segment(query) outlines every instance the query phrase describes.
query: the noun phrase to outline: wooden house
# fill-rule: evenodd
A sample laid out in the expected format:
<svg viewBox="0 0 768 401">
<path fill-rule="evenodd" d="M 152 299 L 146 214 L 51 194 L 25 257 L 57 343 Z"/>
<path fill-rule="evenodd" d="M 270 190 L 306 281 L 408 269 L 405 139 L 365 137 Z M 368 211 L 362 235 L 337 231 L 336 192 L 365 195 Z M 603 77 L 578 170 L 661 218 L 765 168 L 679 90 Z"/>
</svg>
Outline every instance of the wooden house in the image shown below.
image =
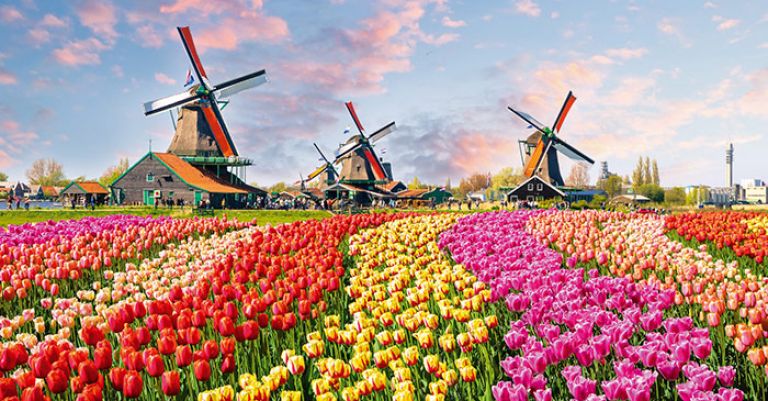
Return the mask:
<svg viewBox="0 0 768 401">
<path fill-rule="evenodd" d="M 68 204 L 73 201 L 77 204 L 82 204 L 89 205 L 92 199 L 98 205 L 105 204 L 110 193 L 107 189 L 99 183 L 94 181 L 72 181 L 60 192 L 60 196 L 66 198 Z"/>
<path fill-rule="evenodd" d="M 553 185 L 538 176 L 532 176 L 523 182 L 518 186 L 507 194 L 507 199 L 510 202 L 527 201 L 531 202 L 557 198 L 565 199 L 566 197 L 565 193 Z"/>
</svg>

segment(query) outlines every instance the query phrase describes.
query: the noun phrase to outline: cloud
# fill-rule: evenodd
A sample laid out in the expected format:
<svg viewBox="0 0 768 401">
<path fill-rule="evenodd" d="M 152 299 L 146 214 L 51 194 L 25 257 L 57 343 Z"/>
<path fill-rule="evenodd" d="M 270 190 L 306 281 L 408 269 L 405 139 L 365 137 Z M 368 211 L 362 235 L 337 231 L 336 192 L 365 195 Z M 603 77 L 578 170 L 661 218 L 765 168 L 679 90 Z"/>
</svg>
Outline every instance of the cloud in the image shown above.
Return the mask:
<svg viewBox="0 0 768 401">
<path fill-rule="evenodd" d="M 6 119 L 4 120 L 0 120 L 0 136 L 3 140 L 2 145 L 6 151 L 16 154 L 20 154 L 25 146 L 33 143 L 38 139 L 38 135 L 34 131 L 22 129 L 20 125 L 17 121 L 10 119 Z"/>
<path fill-rule="evenodd" d="M 63 19 L 56 16 L 52 14 L 46 14 L 40 22 L 40 25 L 47 27 L 54 28 L 63 28 L 68 27 L 69 23 L 68 19 Z"/>
<path fill-rule="evenodd" d="M 154 77 L 156 81 L 162 84 L 169 85 L 174 85 L 176 84 L 176 80 L 162 73 L 155 73 Z"/>
<path fill-rule="evenodd" d="M 537 17 L 540 15 L 541 11 L 540 7 L 532 0 L 520 0 L 515 3 L 514 8 L 515 12 L 519 14 L 527 15 L 533 17 Z"/>
<path fill-rule="evenodd" d="M 0 85 L 10 85 L 15 84 L 17 83 L 17 79 L 16 75 L 9 71 L 4 69 L 5 68 L 0 67 Z"/>
<path fill-rule="evenodd" d="M 675 37 L 682 46 L 686 47 L 690 47 L 691 43 L 683 33 L 680 27 L 680 21 L 674 18 L 664 17 L 657 23 L 657 27 L 659 31 L 667 35 Z"/>
<path fill-rule="evenodd" d="M 682 149 L 701 149 L 702 147 L 715 149 L 722 148 L 722 149 L 726 148 L 729 143 L 736 145 L 746 144 L 750 143 L 757 142 L 763 139 L 763 135 L 757 134 L 742 136 L 730 137 L 726 139 L 717 140 L 713 141 L 712 138 L 718 136 L 719 135 L 705 135 L 697 136 L 688 140 L 685 140 L 678 142 L 677 146 Z"/>
<path fill-rule="evenodd" d="M 122 78 L 124 75 L 124 71 L 121 65 L 113 65 L 111 68 L 111 70 L 114 76 L 118 78 Z"/>
<path fill-rule="evenodd" d="M 111 42 L 118 36 L 115 27 L 118 22 L 115 7 L 111 2 L 104 0 L 85 0 L 77 7 L 76 12 L 82 25 L 89 28 L 94 34 L 106 40 Z"/>
<path fill-rule="evenodd" d="M 0 6 L 0 21 L 8 23 L 19 21 L 24 19 L 23 15 L 18 9 L 14 7 L 9 5 Z"/>
<path fill-rule="evenodd" d="M 712 9 L 717 8 L 717 4 L 713 3 L 715 2 L 708 1 L 703 4 L 704 8 L 707 8 Z"/>
<path fill-rule="evenodd" d="M 31 41 L 33 45 L 38 46 L 42 44 L 46 43 L 50 41 L 50 33 L 46 29 L 40 28 L 31 28 L 27 33 L 27 38 Z"/>
<path fill-rule="evenodd" d="M 15 164 L 16 162 L 9 154 L 1 149 L 0 150 L 0 168 L 7 168 Z"/>
<path fill-rule="evenodd" d="M 721 16 L 715 16 L 711 18 L 713 22 L 718 22 L 717 29 L 719 31 L 723 31 L 731 29 L 739 25 L 741 20 L 735 19 L 726 19 Z"/>
<path fill-rule="evenodd" d="M 146 47 L 157 48 L 162 47 L 163 43 L 163 37 L 150 25 L 144 25 L 136 28 L 136 33 L 138 41 L 142 47 Z"/>
<path fill-rule="evenodd" d="M 68 42 L 65 46 L 54 50 L 52 54 L 56 61 L 63 65 L 73 67 L 83 65 L 87 65 L 100 64 L 100 53 L 110 47 L 93 37 L 87 39 L 72 41 Z"/>
<path fill-rule="evenodd" d="M 649 51 L 645 48 L 615 48 L 606 50 L 606 56 L 625 60 L 630 59 L 640 58 L 646 55 Z"/>
<path fill-rule="evenodd" d="M 451 28 L 457 28 L 466 26 L 466 22 L 462 20 L 454 20 L 447 16 L 444 16 L 441 22 L 443 26 Z"/>
<path fill-rule="evenodd" d="M 180 14 L 194 12 L 197 17 L 211 18 L 216 16 L 220 18 L 215 24 L 194 33 L 195 42 L 200 52 L 210 49 L 234 50 L 242 42 L 259 42 L 276 43 L 289 38 L 290 32 L 286 21 L 282 18 L 266 15 L 263 11 L 263 2 L 259 0 L 252 1 L 249 5 L 241 1 L 229 0 L 218 2 L 213 2 L 205 0 L 177 0 L 171 4 L 160 6 L 160 12 L 164 14 Z"/>
</svg>

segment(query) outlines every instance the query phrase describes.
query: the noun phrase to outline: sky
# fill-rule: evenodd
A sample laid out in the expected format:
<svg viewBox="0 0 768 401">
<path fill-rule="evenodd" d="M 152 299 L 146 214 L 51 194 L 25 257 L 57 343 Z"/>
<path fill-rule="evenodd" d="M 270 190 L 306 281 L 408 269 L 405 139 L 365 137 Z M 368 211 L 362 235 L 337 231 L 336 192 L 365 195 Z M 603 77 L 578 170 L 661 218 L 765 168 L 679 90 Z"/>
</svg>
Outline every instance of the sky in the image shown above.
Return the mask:
<svg viewBox="0 0 768 401">
<path fill-rule="evenodd" d="M 149 150 L 165 151 L 174 133 L 169 115 L 143 116 L 143 102 L 181 92 L 190 64 L 174 27 L 189 25 L 211 82 L 220 82 L 265 68 L 270 82 L 234 96 L 223 114 L 240 155 L 255 159 L 246 179 L 264 186 L 280 181 L 293 182 L 319 165 L 312 143 L 316 142 L 329 154 L 346 140 L 344 129 L 353 124 L 342 103 L 351 100 L 368 132 L 396 120 L 398 130 L 376 144 L 378 155 L 393 164 L 394 178 L 409 182 L 416 175 L 421 181 L 440 185 L 477 172 L 494 173 L 505 167 L 522 167 L 517 141 L 532 132 L 505 107 L 512 105 L 551 125 L 569 89 L 578 97 L 562 128 L 561 137 L 596 160 L 607 161 L 611 172 L 629 176 L 640 155 L 657 159 L 663 186 L 725 185 L 725 147 L 731 141 L 735 147 L 734 179 L 768 177 L 766 121 L 768 116 L 768 5 L 763 1 L 577 1 L 509 0 L 500 1 L 416 0 L 257 0 L 67 1 L 0 1 L 0 170 L 20 181 L 35 158 L 54 158 L 63 164 L 67 177 L 96 177 L 124 156 L 134 162 Z M 589 169 L 593 182 L 599 174 L 598 163 Z M 564 177 L 572 165 L 560 157 Z"/>
</svg>

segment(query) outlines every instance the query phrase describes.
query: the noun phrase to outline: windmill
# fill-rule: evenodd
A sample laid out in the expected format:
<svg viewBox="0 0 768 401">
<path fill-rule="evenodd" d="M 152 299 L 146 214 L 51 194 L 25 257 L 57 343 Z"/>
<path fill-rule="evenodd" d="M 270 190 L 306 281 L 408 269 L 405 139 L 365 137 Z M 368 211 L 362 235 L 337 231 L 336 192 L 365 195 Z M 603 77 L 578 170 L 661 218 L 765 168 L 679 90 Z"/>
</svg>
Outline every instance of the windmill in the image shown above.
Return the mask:
<svg viewBox="0 0 768 401">
<path fill-rule="evenodd" d="M 360 134 L 352 136 L 338 151 L 333 164 L 342 163 L 341 176 L 346 178 L 341 181 L 368 186 L 386 182 L 392 179 L 373 149 L 374 144 L 395 130 L 396 126 L 394 121 L 379 129 L 369 136 L 367 136 L 364 128 L 359 119 L 352 102 L 346 102 L 345 104 Z"/>
<path fill-rule="evenodd" d="M 175 135 L 168 152 L 189 156 L 222 156 L 226 158 L 237 157 L 238 153 L 222 116 L 219 103 L 226 105 L 227 102 L 218 99 L 226 99 L 239 92 L 261 85 L 267 81 L 266 71 L 262 69 L 215 85 L 211 84 L 197 52 L 189 27 L 177 27 L 178 31 L 198 83 L 189 90 L 175 95 L 144 103 L 144 112 L 147 116 L 181 107 Z M 207 126 L 201 130 L 198 121 L 201 115 Z"/>
<path fill-rule="evenodd" d="M 307 179 L 302 181 L 302 185 L 307 182 L 309 182 L 323 173 L 326 173 L 326 184 L 331 185 L 337 182 L 338 173 L 335 168 L 332 161 L 328 160 L 317 144 L 313 143 L 314 146 L 321 158 L 319 160 L 325 163 L 317 168 L 307 176 Z"/>
<path fill-rule="evenodd" d="M 546 126 L 527 113 L 508 107 L 508 109 L 527 123 L 530 128 L 535 128 L 536 132 L 532 134 L 525 140 L 518 141 L 521 147 L 521 156 L 524 166 L 524 175 L 528 178 L 536 175 L 556 186 L 563 186 L 564 182 L 560 170 L 558 160 L 558 151 L 574 161 L 594 164 L 593 160 L 577 149 L 563 140 L 558 136 L 567 115 L 576 99 L 570 91 L 551 129 Z"/>
</svg>

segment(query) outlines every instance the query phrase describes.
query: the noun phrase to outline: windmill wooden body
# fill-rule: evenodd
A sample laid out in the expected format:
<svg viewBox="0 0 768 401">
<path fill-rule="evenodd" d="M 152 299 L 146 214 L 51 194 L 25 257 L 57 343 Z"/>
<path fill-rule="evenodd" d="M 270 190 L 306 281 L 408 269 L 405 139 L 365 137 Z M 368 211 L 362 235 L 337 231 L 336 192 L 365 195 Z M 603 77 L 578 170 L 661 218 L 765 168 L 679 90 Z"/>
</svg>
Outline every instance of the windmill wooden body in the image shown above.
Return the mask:
<svg viewBox="0 0 768 401">
<path fill-rule="evenodd" d="M 527 123 L 529 127 L 537 130 L 525 139 L 518 142 L 521 148 L 521 157 L 524 169 L 523 173 L 527 179 L 536 176 L 557 187 L 565 186 L 559 166 L 558 152 L 577 162 L 595 164 L 592 159 L 559 137 L 559 134 L 565 119 L 576 99 L 570 91 L 551 129 L 524 112 L 511 107 L 507 108 Z"/>
</svg>

